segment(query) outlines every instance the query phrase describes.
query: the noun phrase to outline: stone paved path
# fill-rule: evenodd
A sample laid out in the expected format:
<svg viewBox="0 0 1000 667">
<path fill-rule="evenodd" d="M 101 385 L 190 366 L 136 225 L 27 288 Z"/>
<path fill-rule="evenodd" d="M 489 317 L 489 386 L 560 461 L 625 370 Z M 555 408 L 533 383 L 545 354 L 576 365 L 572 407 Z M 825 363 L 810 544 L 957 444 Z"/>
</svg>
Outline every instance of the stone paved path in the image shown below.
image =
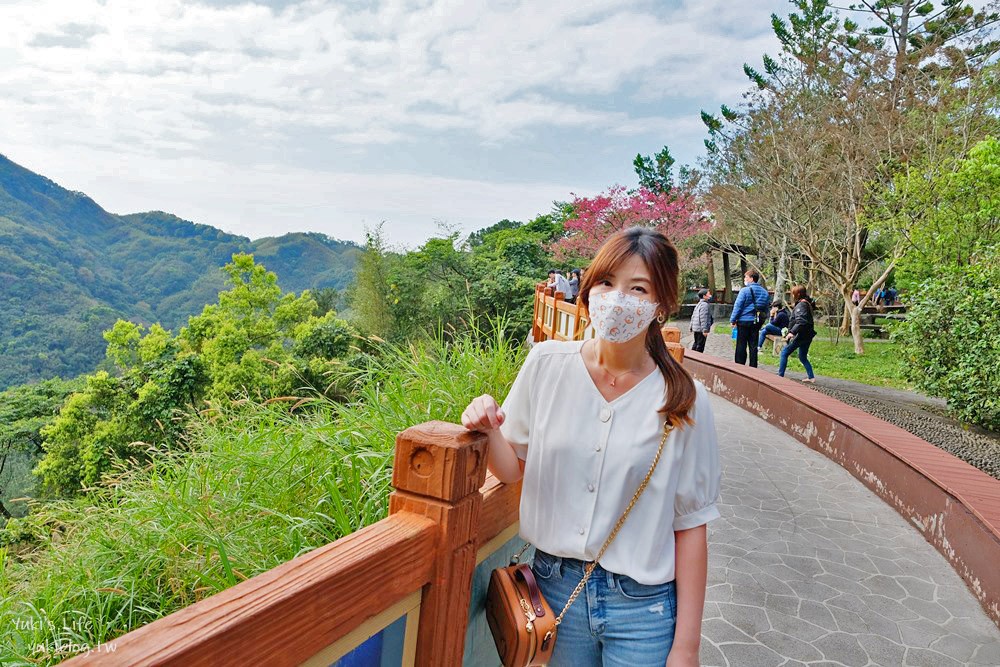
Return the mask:
<svg viewBox="0 0 1000 667">
<path fill-rule="evenodd" d="M 967 665 L 1000 666 L 1000 632 L 943 557 L 897 514 L 838 465 L 724 399 L 713 397 L 724 467 L 720 518 L 709 525 L 710 565 L 701 659 L 704 666 L 746 667 L 815 665 L 860 667 L 869 665 L 946 667 Z"/>
</svg>

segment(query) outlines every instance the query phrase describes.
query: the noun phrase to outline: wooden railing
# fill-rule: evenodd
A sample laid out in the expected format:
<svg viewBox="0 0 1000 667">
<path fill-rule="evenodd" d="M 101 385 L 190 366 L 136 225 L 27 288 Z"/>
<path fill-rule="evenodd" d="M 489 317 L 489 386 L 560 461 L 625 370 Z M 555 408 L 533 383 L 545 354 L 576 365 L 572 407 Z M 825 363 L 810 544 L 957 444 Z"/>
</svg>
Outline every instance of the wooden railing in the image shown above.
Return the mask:
<svg viewBox="0 0 1000 667">
<path fill-rule="evenodd" d="M 482 601 L 490 569 L 505 562 L 517 547 L 519 484 L 505 485 L 486 475 L 486 436 L 447 422 L 432 421 L 408 429 L 397 436 L 389 517 L 107 643 L 101 652 L 78 656 L 65 663 L 74 667 L 86 665 L 221 665 L 318 666 L 356 664 L 441 666 L 498 663 L 486 626 Z"/>
<path fill-rule="evenodd" d="M 486 436 L 453 424 L 433 420 L 410 428 L 397 435 L 389 517 L 102 645 L 102 650 L 70 659 L 66 665 L 168 665 L 185 666 L 250 665 L 327 667 L 355 665 L 410 666 L 497 665 L 499 661 L 485 619 L 484 602 L 490 571 L 505 564 L 522 545 L 518 540 L 520 484 L 501 484 L 486 472 Z M 536 322 L 550 313 L 544 336 L 570 341 L 586 329 L 586 309 L 540 290 L 536 294 Z M 662 331 L 672 354 L 681 362 L 680 331 L 666 326 Z M 559 328 L 557 313 L 571 313 L 570 335 Z"/>
<path fill-rule="evenodd" d="M 588 332 L 589 316 L 587 309 L 579 300 L 574 304 L 566 302 L 562 292 L 555 292 L 543 282 L 536 285 L 533 310 L 531 339 L 533 343 L 549 340 L 581 340 L 595 336 L 591 328 Z M 680 342 L 680 330 L 672 326 L 665 326 L 661 330 L 669 352 L 679 363 L 684 361 L 684 349 Z"/>
<path fill-rule="evenodd" d="M 535 291 L 532 333 L 532 341 L 537 342 L 545 340 L 583 340 L 589 321 L 586 307 L 578 300 L 575 304 L 567 303 L 563 292 L 555 292 L 543 282 L 536 285 Z"/>
</svg>

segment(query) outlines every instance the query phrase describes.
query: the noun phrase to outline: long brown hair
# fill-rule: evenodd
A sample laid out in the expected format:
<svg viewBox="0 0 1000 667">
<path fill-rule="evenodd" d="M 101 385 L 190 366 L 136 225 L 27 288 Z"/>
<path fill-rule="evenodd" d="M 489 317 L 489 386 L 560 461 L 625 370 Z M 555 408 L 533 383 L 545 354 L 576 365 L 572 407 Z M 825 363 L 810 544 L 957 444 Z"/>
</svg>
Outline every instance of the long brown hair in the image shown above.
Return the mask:
<svg viewBox="0 0 1000 667">
<path fill-rule="evenodd" d="M 595 283 L 613 273 L 617 267 L 632 256 L 638 256 L 643 260 L 650 274 L 653 291 L 658 300 L 660 311 L 668 315 L 676 312 L 678 303 L 679 262 L 677 250 L 669 240 L 660 232 L 645 227 L 632 227 L 615 233 L 605 241 L 587 269 L 579 286 L 579 298 L 589 311 L 589 292 Z M 674 427 L 692 423 L 689 414 L 696 397 L 694 381 L 688 372 L 669 354 L 657 321 L 653 320 L 647 329 L 645 343 L 646 348 L 663 375 L 666 384 L 665 403 L 658 409 Z"/>
<path fill-rule="evenodd" d="M 805 300 L 808 306 L 812 311 L 812 304 L 809 299 L 807 293 L 807 288 L 803 285 L 795 285 L 790 289 L 793 302 L 796 304 L 801 300 Z"/>
</svg>

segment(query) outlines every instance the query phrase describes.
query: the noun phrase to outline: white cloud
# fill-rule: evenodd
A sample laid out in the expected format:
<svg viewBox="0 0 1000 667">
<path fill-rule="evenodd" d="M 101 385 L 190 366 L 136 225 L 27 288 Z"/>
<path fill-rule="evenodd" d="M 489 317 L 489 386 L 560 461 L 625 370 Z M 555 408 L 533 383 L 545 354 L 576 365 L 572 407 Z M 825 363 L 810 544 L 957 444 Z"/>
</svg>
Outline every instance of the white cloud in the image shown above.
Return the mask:
<svg viewBox="0 0 1000 667">
<path fill-rule="evenodd" d="M 251 182 L 256 196 L 282 202 L 287 194 L 267 184 L 303 181 L 320 188 L 329 175 L 311 177 L 275 156 L 294 154 L 303 138 L 341 152 L 430 138 L 463 136 L 469 147 L 517 145 L 551 131 L 586 132 L 613 141 L 653 133 L 672 138 L 686 132 L 702 135 L 695 110 L 670 109 L 678 98 L 734 102 L 745 81 L 739 67 L 774 46 L 767 32 L 767 13 L 784 8 L 782 0 L 748 3 L 717 0 L 683 0 L 672 8 L 655 0 L 476 0 L 384 0 L 364 9 L 321 0 L 307 0 L 276 10 L 254 2 L 213 7 L 192 0 L 17 0 L 0 4 L 0 126 L 7 141 L 0 151 L 21 147 L 22 153 L 52 161 L 33 165 L 38 171 L 80 183 L 116 210 L 154 208 L 135 199 L 134 193 L 156 194 L 112 166 L 135 161 L 158 187 L 176 194 L 162 208 L 205 213 L 196 219 L 258 236 L 269 222 L 251 211 L 267 209 L 260 201 L 237 219 L 218 217 L 221 205 L 208 186 L 186 187 L 192 165 L 209 170 L 199 180 L 231 192 Z M 498 209 L 525 201 L 504 186 L 471 185 L 471 190 L 498 203 L 490 218 L 514 215 Z M 435 181 L 437 204 L 424 211 L 412 204 L 404 210 L 429 217 L 467 197 L 447 189 L 461 184 Z M 79 157 L 111 161 L 102 167 L 113 183 L 95 183 L 92 165 Z M 238 154 L 233 143 L 249 138 L 261 148 L 255 155 Z M 354 192 L 345 186 L 338 211 L 362 210 L 348 205 Z M 390 177 L 414 182 L 434 176 L 430 173 Z M 387 202 L 382 217 L 390 217 L 396 210 Z M 410 201 L 430 204 L 415 191 Z M 467 212 L 485 210 L 471 201 Z"/>
<path fill-rule="evenodd" d="M 402 128 L 415 126 L 436 131 L 469 127 L 491 141 L 532 126 L 603 127 L 620 118 L 593 107 L 584 96 L 613 94 L 627 82 L 638 86 L 644 99 L 667 99 L 679 89 L 712 87 L 712 92 L 728 92 L 740 72 L 733 65 L 733 40 L 717 26 L 728 16 L 737 28 L 748 11 L 733 3 L 697 2 L 673 12 L 655 14 L 640 3 L 565 1 L 515 4 L 442 0 L 428 3 L 383 2 L 376 12 L 355 12 L 314 0 L 277 12 L 253 3 L 217 8 L 174 0 L 137 3 L 127 0 L 34 1 L 0 7 L 0 37 L 16 51 L 15 65 L 0 75 L 5 91 L 49 90 L 48 99 L 25 95 L 5 105 L 9 115 L 30 114 L 54 122 L 56 131 L 67 131 L 67 121 L 98 132 L 94 139 L 116 147 L 116 131 L 136 130 L 150 140 L 159 132 L 173 132 L 174 142 L 186 137 L 194 150 L 204 135 L 206 116 L 219 115 L 231 122 L 260 126 L 305 125 L 327 128 L 346 140 L 395 141 L 406 135 Z M 440 111 L 432 115 L 410 112 L 423 104 L 434 104 Z M 760 38 L 750 40 L 747 55 L 760 56 Z M 140 142 L 133 149 L 156 148 Z"/>
</svg>

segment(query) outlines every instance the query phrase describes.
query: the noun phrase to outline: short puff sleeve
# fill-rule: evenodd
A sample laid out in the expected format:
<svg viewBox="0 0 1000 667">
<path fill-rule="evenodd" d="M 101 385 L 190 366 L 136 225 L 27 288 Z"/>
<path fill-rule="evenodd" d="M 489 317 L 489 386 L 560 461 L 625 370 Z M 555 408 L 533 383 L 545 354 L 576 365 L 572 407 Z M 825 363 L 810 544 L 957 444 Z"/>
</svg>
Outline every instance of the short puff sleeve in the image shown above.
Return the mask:
<svg viewBox="0 0 1000 667">
<path fill-rule="evenodd" d="M 721 471 L 716 430 L 709 395 L 703 384 L 696 382 L 696 398 L 691 417 L 695 423 L 682 429 L 684 449 L 680 459 L 678 483 L 675 497 L 673 530 L 678 531 L 697 527 L 721 516 L 716 506 L 721 488 Z"/>
<path fill-rule="evenodd" d="M 536 380 L 540 343 L 532 347 L 517 375 L 501 407 L 505 419 L 498 430 L 511 445 L 520 459 L 526 459 L 534 406 L 537 399 L 537 384 Z"/>
</svg>

